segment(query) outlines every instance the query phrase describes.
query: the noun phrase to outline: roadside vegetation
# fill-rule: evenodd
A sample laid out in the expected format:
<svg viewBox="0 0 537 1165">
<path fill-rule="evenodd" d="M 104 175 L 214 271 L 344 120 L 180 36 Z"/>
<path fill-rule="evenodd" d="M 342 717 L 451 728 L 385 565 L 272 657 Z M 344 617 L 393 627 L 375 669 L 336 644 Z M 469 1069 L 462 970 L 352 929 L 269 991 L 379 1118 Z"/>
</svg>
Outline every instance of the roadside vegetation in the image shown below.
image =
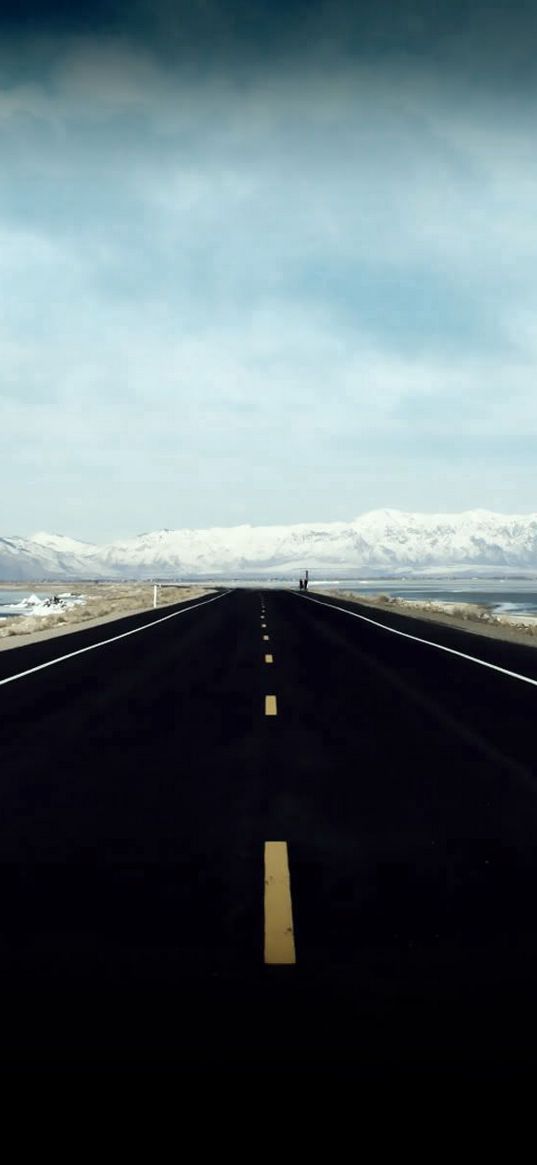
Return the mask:
<svg viewBox="0 0 537 1165">
<path fill-rule="evenodd" d="M 319 591 L 333 598 L 342 598 L 378 609 L 390 610 L 403 614 L 421 616 L 441 622 L 456 624 L 465 623 L 489 633 L 501 635 L 505 632 L 515 633 L 520 637 L 537 639 L 537 617 L 532 615 L 495 613 L 492 609 L 483 604 L 448 602 L 437 600 L 420 600 L 408 599 L 383 593 L 364 595 L 356 592 L 339 590 L 331 591 Z"/>
<path fill-rule="evenodd" d="M 84 602 L 56 614 L 19 616 L 0 620 L 0 639 L 43 632 L 66 625 L 75 625 L 90 620 L 117 617 L 153 607 L 153 584 L 87 584 L 70 587 L 70 595 L 83 597 Z M 159 587 L 157 603 L 159 608 L 198 597 L 209 592 L 211 588 L 178 585 Z M 62 583 L 57 591 L 65 593 L 67 584 Z M 35 589 L 40 589 L 36 583 Z"/>
</svg>

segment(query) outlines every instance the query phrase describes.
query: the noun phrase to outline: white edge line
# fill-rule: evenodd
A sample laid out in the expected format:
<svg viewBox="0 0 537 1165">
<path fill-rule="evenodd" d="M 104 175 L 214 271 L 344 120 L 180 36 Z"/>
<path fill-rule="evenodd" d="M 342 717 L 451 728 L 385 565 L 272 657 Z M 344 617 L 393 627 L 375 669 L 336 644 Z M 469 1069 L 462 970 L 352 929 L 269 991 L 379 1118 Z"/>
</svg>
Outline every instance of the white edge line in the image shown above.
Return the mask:
<svg viewBox="0 0 537 1165">
<path fill-rule="evenodd" d="M 207 605 L 212 602 L 225 597 L 231 592 L 229 591 L 187 607 L 144 625 L 130 630 L 119 635 L 87 646 L 36 666 L 16 674 L 0 680 L 0 686 L 13 682 L 19 679 L 79 655 L 130 636 L 194 609 Z M 83 631 L 84 626 L 77 629 Z"/>
<path fill-rule="evenodd" d="M 352 611 L 321 600 L 314 599 L 311 595 L 305 596 L 293 591 L 291 593 L 296 596 L 362 620 L 375 626 L 399 636 L 433 647 L 441 651 L 457 656 L 533 686 L 537 687 L 537 680 L 511 671 L 474 656 L 466 654 L 435 642 L 423 639 L 396 629 L 388 625 L 381 623 Z"/>
</svg>

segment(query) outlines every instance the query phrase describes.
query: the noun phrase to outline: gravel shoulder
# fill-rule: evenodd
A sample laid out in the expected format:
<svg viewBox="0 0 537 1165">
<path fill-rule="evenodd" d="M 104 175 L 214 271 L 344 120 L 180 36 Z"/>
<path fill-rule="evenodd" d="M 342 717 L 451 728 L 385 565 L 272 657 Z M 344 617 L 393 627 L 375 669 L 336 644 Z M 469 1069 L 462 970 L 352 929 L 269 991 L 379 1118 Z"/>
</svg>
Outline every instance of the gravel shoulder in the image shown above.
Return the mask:
<svg viewBox="0 0 537 1165">
<path fill-rule="evenodd" d="M 508 616 L 495 617 L 487 616 L 486 609 L 468 604 L 468 613 L 463 615 L 432 611 L 429 606 L 413 602 L 411 607 L 403 600 L 392 599 L 386 600 L 380 597 L 362 596 L 355 592 L 324 590 L 316 590 L 318 594 L 353 602 L 361 606 L 369 607 L 374 611 L 390 612 L 410 618 L 454 628 L 479 636 L 493 638 L 537 648 L 537 624 L 531 624 L 524 628 L 514 620 L 510 621 Z"/>
<path fill-rule="evenodd" d="M 87 603 L 60 614 L 43 617 L 33 616 L 19 616 L 0 622 L 0 652 L 19 647 L 65 636 L 82 629 L 103 626 L 118 619 L 145 611 L 153 611 L 153 586 L 103 584 L 69 585 L 63 582 L 57 586 L 57 593 L 64 592 L 69 589 L 71 594 L 87 596 Z M 190 586 L 162 587 L 158 596 L 158 608 L 164 612 L 169 606 L 195 599 L 214 592 L 214 588 Z M 24 583 L 18 586 L 9 584 L 9 590 L 34 591 L 55 593 L 54 586 Z"/>
</svg>

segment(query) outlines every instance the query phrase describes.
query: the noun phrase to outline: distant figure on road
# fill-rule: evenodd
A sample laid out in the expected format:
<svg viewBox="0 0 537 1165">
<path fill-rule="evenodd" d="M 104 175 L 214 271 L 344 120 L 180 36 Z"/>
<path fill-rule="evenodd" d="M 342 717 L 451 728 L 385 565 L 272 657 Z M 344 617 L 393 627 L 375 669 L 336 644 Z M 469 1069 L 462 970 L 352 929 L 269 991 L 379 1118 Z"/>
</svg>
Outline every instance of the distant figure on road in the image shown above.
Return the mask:
<svg viewBox="0 0 537 1165">
<path fill-rule="evenodd" d="M 307 590 L 308 584 L 308 580 L 306 577 L 304 580 L 304 590 Z"/>
<path fill-rule="evenodd" d="M 301 577 L 299 581 L 299 587 L 301 591 L 303 588 L 303 581 Z"/>
</svg>

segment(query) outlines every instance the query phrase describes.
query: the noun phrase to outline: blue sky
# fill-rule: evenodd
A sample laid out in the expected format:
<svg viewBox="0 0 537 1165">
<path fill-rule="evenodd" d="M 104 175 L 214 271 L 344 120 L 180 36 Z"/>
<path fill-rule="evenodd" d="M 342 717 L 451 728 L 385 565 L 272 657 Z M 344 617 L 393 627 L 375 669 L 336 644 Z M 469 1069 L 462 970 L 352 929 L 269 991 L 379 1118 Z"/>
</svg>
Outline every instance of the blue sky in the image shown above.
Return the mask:
<svg viewBox="0 0 537 1165">
<path fill-rule="evenodd" d="M 293 20 L 282 30 L 262 9 L 260 26 L 225 24 L 226 6 L 196 4 L 179 47 L 173 6 L 159 8 L 160 23 L 148 23 L 151 9 L 140 2 L 123 25 L 118 5 L 102 6 L 102 23 L 53 4 L 46 29 L 37 18 L 0 27 L 0 367 L 0 533 L 54 530 L 97 541 L 163 527 L 343 520 L 377 507 L 448 511 L 482 507 L 512 512 L 537 510 L 535 483 L 537 424 L 537 175 L 535 90 L 526 64 L 534 15 L 528 5 L 526 35 L 507 41 L 498 25 L 449 24 L 447 7 L 437 29 L 424 28 L 422 7 L 407 8 L 407 24 L 375 26 L 363 8 L 363 41 L 346 5 L 309 7 L 308 38 L 303 7 L 291 5 Z"/>
</svg>

